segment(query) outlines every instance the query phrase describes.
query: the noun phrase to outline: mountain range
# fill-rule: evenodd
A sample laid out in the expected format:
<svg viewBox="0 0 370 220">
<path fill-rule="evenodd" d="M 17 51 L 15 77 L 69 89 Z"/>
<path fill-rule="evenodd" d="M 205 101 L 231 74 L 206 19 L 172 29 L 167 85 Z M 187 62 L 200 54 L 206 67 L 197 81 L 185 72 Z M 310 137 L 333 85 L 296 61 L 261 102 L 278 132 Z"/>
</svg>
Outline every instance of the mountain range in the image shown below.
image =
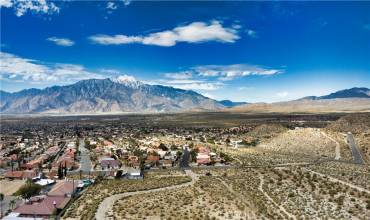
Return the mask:
<svg viewBox="0 0 370 220">
<path fill-rule="evenodd" d="M 370 89 L 362 87 L 363 88 L 354 87 L 354 88 L 342 90 L 332 93 L 328 95 L 322 96 L 308 96 L 301 99 L 299 100 L 323 100 L 327 99 L 344 98 L 370 98 Z"/>
<path fill-rule="evenodd" d="M 195 111 L 216 111 L 228 109 L 231 111 L 242 111 L 257 105 L 269 106 L 275 104 L 251 104 L 243 102 L 233 102 L 229 100 L 218 101 L 204 96 L 194 91 L 179 89 L 171 87 L 158 85 L 149 85 L 133 79 L 121 78 L 115 79 L 93 79 L 83 80 L 71 85 L 61 86 L 54 86 L 43 89 L 27 89 L 17 92 L 11 93 L 0 90 L 0 113 L 7 114 L 20 114 L 39 113 L 62 114 L 118 113 L 131 112 L 137 113 L 154 112 L 172 112 Z M 285 105 L 294 103 L 297 105 L 305 105 L 324 100 L 331 100 L 344 99 L 350 102 L 349 99 L 364 99 L 370 102 L 370 90 L 366 88 L 351 88 L 353 89 L 344 90 L 321 97 L 311 96 L 293 101 L 280 103 L 280 105 Z"/>
<path fill-rule="evenodd" d="M 90 79 L 80 81 L 74 84 L 65 86 L 55 86 L 42 89 L 28 89 L 13 93 L 9 93 L 1 91 L 1 97 L 0 112 L 13 114 L 30 113 L 96 113 L 107 112 L 111 113 L 120 112 L 166 112 L 189 111 L 194 109 L 217 110 L 226 107 L 214 100 L 201 95 L 191 90 L 183 90 L 165 86 L 144 84 L 139 81 L 128 79 L 123 80 L 111 79 Z"/>
<path fill-rule="evenodd" d="M 237 112 L 249 112 L 253 113 L 262 112 L 271 112 L 290 113 L 294 112 L 301 113 L 333 112 L 355 112 L 370 111 L 370 89 L 366 88 L 360 88 L 354 87 L 354 88 L 342 90 L 323 96 L 310 96 L 295 100 L 282 102 L 270 103 L 256 103 L 245 105 L 238 106 L 231 109 L 228 111 Z"/>
</svg>

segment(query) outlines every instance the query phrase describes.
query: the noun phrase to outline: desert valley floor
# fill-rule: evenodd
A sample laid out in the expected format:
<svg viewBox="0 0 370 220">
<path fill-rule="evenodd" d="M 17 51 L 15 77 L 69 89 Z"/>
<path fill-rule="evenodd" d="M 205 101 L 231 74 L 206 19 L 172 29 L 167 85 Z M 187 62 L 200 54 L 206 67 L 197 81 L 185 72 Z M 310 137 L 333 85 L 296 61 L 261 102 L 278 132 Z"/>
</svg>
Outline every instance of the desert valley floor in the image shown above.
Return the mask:
<svg viewBox="0 0 370 220">
<path fill-rule="evenodd" d="M 38 170 L 58 184 L 69 182 L 80 184 L 88 180 L 92 182 L 72 194 L 65 206 L 52 215 L 62 219 L 368 219 L 370 215 L 370 117 L 369 113 L 353 114 L 263 114 L 257 115 L 233 113 L 195 113 L 185 114 L 86 116 L 50 117 L 35 117 L 29 118 L 9 117 L 2 119 L 1 139 L 3 144 L 11 143 L 11 139 L 23 134 L 22 141 L 27 138 L 33 147 L 36 141 L 61 146 L 76 150 L 73 163 L 63 178 L 59 178 L 56 163 L 60 162 L 64 155 L 48 160 L 39 166 Z M 20 198 L 14 195 L 25 184 L 25 180 L 10 180 L 7 166 L 3 164 L 2 171 L 1 189 L 7 201 Z M 18 199 L 14 208 L 6 205 L 15 212 L 28 204 L 24 204 L 23 199 Z M 40 196 L 50 196 L 50 192 L 54 192 L 52 187 L 51 191 L 41 189 Z M 143 172 L 137 178 L 129 169 L 136 169 Z M 28 164 L 40 155 L 31 153 Z M 117 161 L 117 166 L 112 164 L 107 167 L 104 161 Z M 118 176 L 125 171 L 127 176 Z M 11 182 L 13 187 L 5 187 Z M 45 141 L 42 137 L 50 138 Z"/>
</svg>

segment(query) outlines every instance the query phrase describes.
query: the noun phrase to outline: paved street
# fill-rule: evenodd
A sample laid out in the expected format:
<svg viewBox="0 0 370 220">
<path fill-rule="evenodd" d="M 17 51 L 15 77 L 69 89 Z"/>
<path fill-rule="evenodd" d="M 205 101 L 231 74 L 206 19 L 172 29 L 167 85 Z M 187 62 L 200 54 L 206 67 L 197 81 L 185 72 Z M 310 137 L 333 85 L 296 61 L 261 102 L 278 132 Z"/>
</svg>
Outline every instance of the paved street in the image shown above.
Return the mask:
<svg viewBox="0 0 370 220">
<path fill-rule="evenodd" d="M 353 133 L 348 133 L 347 136 L 347 140 L 349 145 L 350 145 L 353 157 L 354 163 L 359 164 L 364 164 L 364 163 L 360 150 L 359 150 L 357 145 L 352 134 Z"/>
<path fill-rule="evenodd" d="M 181 169 L 182 168 L 186 168 L 189 167 L 189 163 L 190 153 L 187 147 L 184 148 L 186 149 L 184 149 L 180 164 Z"/>
<path fill-rule="evenodd" d="M 82 172 L 86 173 L 90 172 L 92 168 L 91 163 L 90 157 L 89 154 L 89 150 L 85 148 L 85 144 L 84 139 L 80 139 L 79 149 L 81 153 L 80 156 L 80 161 L 81 167 L 80 165 L 80 170 L 82 170 Z"/>
</svg>

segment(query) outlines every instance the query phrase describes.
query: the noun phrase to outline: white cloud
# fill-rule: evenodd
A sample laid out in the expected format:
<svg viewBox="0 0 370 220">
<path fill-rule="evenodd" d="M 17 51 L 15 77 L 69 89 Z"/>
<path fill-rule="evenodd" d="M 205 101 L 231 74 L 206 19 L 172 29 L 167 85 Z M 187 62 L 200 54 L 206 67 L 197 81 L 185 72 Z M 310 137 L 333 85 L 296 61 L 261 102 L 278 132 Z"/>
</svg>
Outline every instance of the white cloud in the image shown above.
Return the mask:
<svg viewBox="0 0 370 220">
<path fill-rule="evenodd" d="M 107 2 L 107 4 L 106 8 L 110 10 L 115 10 L 119 7 L 113 2 Z"/>
<path fill-rule="evenodd" d="M 284 91 L 282 92 L 278 92 L 276 95 L 281 98 L 284 98 L 288 96 L 290 94 L 288 92 Z"/>
<path fill-rule="evenodd" d="M 221 88 L 225 86 L 225 81 L 235 80 L 235 78 L 252 75 L 272 75 L 284 72 L 283 70 L 264 68 L 257 66 L 250 65 L 244 64 L 234 64 L 232 65 L 206 65 L 193 67 L 187 70 L 178 72 L 170 73 L 165 73 L 164 76 L 166 78 L 155 81 L 156 84 L 166 85 L 174 87 L 183 89 L 200 90 L 216 90 Z M 248 90 L 253 89 L 253 87 L 239 87 L 238 90 Z"/>
<path fill-rule="evenodd" d="M 106 35 L 98 35 L 90 36 L 89 39 L 94 43 L 105 45 L 118 45 L 125 44 L 138 43 L 146 45 L 150 45 L 163 46 L 168 47 L 173 46 L 180 42 L 195 43 L 199 43 L 203 42 L 212 41 L 227 43 L 232 43 L 239 39 L 238 32 L 239 26 L 238 28 L 228 27 L 223 27 L 220 21 L 215 20 L 210 23 L 200 22 L 194 22 L 190 24 L 182 26 L 177 27 L 173 29 L 159 32 L 152 33 L 148 35 L 141 36 L 113 35 L 114 36 Z"/>
<path fill-rule="evenodd" d="M 251 65 L 243 64 L 234 64 L 232 65 L 212 65 L 198 66 L 194 68 L 193 68 L 195 72 L 199 74 L 200 76 L 209 77 L 218 77 L 219 80 L 225 81 L 232 80 L 238 77 L 240 77 L 252 75 L 272 75 L 280 73 L 284 72 L 282 71 L 284 70 L 274 69 L 269 69 Z"/>
<path fill-rule="evenodd" d="M 174 86 L 172 87 L 188 90 L 215 90 L 219 89 L 223 87 L 223 84 L 219 82 L 198 82 L 200 83 L 196 83 L 180 84 L 170 84 L 170 86 Z"/>
<path fill-rule="evenodd" d="M 94 78 L 105 78 L 105 76 L 91 72 L 87 70 L 81 65 L 69 64 L 46 64 L 39 61 L 25 58 L 22 58 L 12 54 L 0 52 L 0 75 L 2 79 L 15 81 L 20 82 L 38 83 L 53 82 L 63 83 L 68 82 L 73 82 L 85 79 Z"/>
<path fill-rule="evenodd" d="M 12 7 L 13 4 L 11 0 L 0 0 L 0 7 L 6 7 L 7 8 Z"/>
<path fill-rule="evenodd" d="M 252 90 L 255 88 L 253 87 L 238 87 L 239 92 L 240 91 Z"/>
<path fill-rule="evenodd" d="M 132 0 L 123 0 L 125 6 L 127 6 L 131 4 Z"/>
<path fill-rule="evenodd" d="M 201 81 L 201 82 L 183 83 L 164 82 L 158 82 L 158 84 L 166 86 L 170 86 L 176 88 L 188 90 L 216 90 L 222 88 L 224 85 L 222 83 L 218 82 L 207 82 Z"/>
<path fill-rule="evenodd" d="M 167 83 L 172 84 L 186 84 L 197 83 L 201 83 L 205 81 L 201 80 L 187 79 L 178 79 L 172 80 L 173 79 L 169 80 L 163 80 Z"/>
<path fill-rule="evenodd" d="M 63 46 L 67 47 L 72 46 L 76 43 L 75 42 L 69 39 L 65 38 L 64 38 L 51 37 L 47 38 L 47 40 L 55 43 L 56 45 Z"/>
<path fill-rule="evenodd" d="M 192 78 L 192 72 L 190 71 L 181 71 L 183 72 L 171 73 L 165 73 L 165 77 L 168 78 L 180 80 L 188 79 Z"/>
<path fill-rule="evenodd" d="M 11 0 L 0 0 L 0 7 L 4 7 L 8 8 L 13 7 L 15 11 L 15 15 L 19 17 L 24 15 L 25 13 L 30 12 L 38 14 L 38 13 L 43 14 L 49 14 L 58 13 L 60 9 L 60 8 L 56 6 L 53 2 L 46 1 L 46 0 L 31 1 L 21 0 L 23 1 Z"/>
<path fill-rule="evenodd" d="M 153 81 L 152 81 L 146 83 L 152 84 L 156 84 L 178 88 L 187 90 L 208 91 L 212 90 L 216 90 L 224 86 L 224 83 L 215 81 L 209 81 L 198 77 L 194 78 L 193 72 L 189 70 L 190 71 L 184 71 L 176 73 L 168 73 L 164 74 L 165 78 Z"/>
<path fill-rule="evenodd" d="M 112 36 L 106 35 L 95 35 L 88 38 L 95 43 L 103 45 L 116 45 L 134 43 L 141 42 L 143 38 L 139 37 L 131 37 L 123 35 L 116 35 Z"/>
</svg>

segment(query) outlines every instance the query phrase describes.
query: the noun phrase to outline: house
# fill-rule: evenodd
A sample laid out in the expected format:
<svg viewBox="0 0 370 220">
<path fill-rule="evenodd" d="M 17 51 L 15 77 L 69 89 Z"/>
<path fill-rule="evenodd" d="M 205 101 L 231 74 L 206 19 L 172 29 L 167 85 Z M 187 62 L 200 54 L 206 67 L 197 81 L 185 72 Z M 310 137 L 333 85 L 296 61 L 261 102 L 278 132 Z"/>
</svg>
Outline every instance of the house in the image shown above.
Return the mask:
<svg viewBox="0 0 370 220">
<path fill-rule="evenodd" d="M 165 160 L 161 160 L 160 163 L 162 167 L 172 167 L 173 163 L 173 161 L 172 160 L 168 160 L 164 159 Z"/>
<path fill-rule="evenodd" d="M 50 156 L 53 156 L 57 154 L 59 150 L 59 147 L 58 146 L 54 146 L 49 148 L 45 151 L 45 155 L 46 154 Z"/>
<path fill-rule="evenodd" d="M 111 147 L 113 144 L 111 141 L 105 140 L 104 139 L 103 144 L 104 146 Z"/>
<path fill-rule="evenodd" d="M 152 166 L 156 165 L 159 160 L 160 159 L 158 155 L 149 155 L 146 160 L 145 163 L 146 164 L 150 165 L 148 166 Z"/>
<path fill-rule="evenodd" d="M 211 162 L 210 157 L 210 156 L 205 154 L 201 154 L 197 153 L 199 154 L 196 157 L 196 163 L 199 165 L 206 165 L 210 163 Z"/>
<path fill-rule="evenodd" d="M 127 167 L 123 169 L 122 176 L 123 178 L 132 179 L 140 180 L 143 179 L 143 173 L 140 169 L 136 169 L 131 167 Z"/>
<path fill-rule="evenodd" d="M 70 198 L 62 196 L 38 196 L 40 197 L 35 197 L 33 198 L 27 203 L 17 208 L 12 212 L 17 213 L 18 213 L 18 217 L 26 217 L 39 218 L 48 219 L 64 208 L 70 199 Z"/>
<path fill-rule="evenodd" d="M 65 154 L 64 155 L 68 156 L 66 157 L 74 158 L 75 157 L 76 149 L 69 148 L 65 150 Z"/>
<path fill-rule="evenodd" d="M 24 171 L 9 171 L 4 174 L 5 178 L 12 179 L 17 179 L 22 180 L 31 179 L 37 176 L 36 172 L 31 170 L 26 170 Z"/>
<path fill-rule="evenodd" d="M 160 158 L 162 158 L 166 155 L 167 151 L 159 150 L 156 152 L 159 154 Z"/>
<path fill-rule="evenodd" d="M 206 154 L 207 156 L 210 152 L 210 149 L 206 147 L 198 147 L 198 153 L 202 154 Z"/>
<path fill-rule="evenodd" d="M 43 164 L 44 158 L 40 156 L 40 157 L 37 158 L 28 162 L 28 163 L 22 165 L 22 167 L 26 169 L 31 169 L 29 170 L 36 168 L 37 168 Z"/>
<path fill-rule="evenodd" d="M 118 169 L 120 166 L 120 162 L 118 161 L 113 158 L 112 158 L 106 157 L 108 158 L 104 158 L 100 160 L 100 164 L 103 170 L 108 169 Z"/>
<path fill-rule="evenodd" d="M 140 166 L 140 162 L 138 157 L 136 156 L 132 156 L 132 155 L 128 157 L 128 165 L 132 167 L 138 167 Z"/>
<path fill-rule="evenodd" d="M 70 197 L 75 190 L 77 189 L 78 183 L 79 182 L 71 181 L 63 181 L 55 184 L 52 188 L 47 194 L 49 196 L 50 196 L 57 197 L 55 196 L 64 197 Z"/>
<path fill-rule="evenodd" d="M 19 180 L 23 179 L 23 171 L 9 171 L 5 173 L 4 177 L 10 179 L 21 179 Z"/>
<path fill-rule="evenodd" d="M 72 170 L 75 166 L 76 164 L 74 160 L 75 159 L 68 156 L 63 155 L 63 156 L 59 158 L 57 162 L 53 164 L 53 168 L 54 167 L 56 168 L 60 166 L 64 167 L 67 167 L 68 170 Z"/>
</svg>

